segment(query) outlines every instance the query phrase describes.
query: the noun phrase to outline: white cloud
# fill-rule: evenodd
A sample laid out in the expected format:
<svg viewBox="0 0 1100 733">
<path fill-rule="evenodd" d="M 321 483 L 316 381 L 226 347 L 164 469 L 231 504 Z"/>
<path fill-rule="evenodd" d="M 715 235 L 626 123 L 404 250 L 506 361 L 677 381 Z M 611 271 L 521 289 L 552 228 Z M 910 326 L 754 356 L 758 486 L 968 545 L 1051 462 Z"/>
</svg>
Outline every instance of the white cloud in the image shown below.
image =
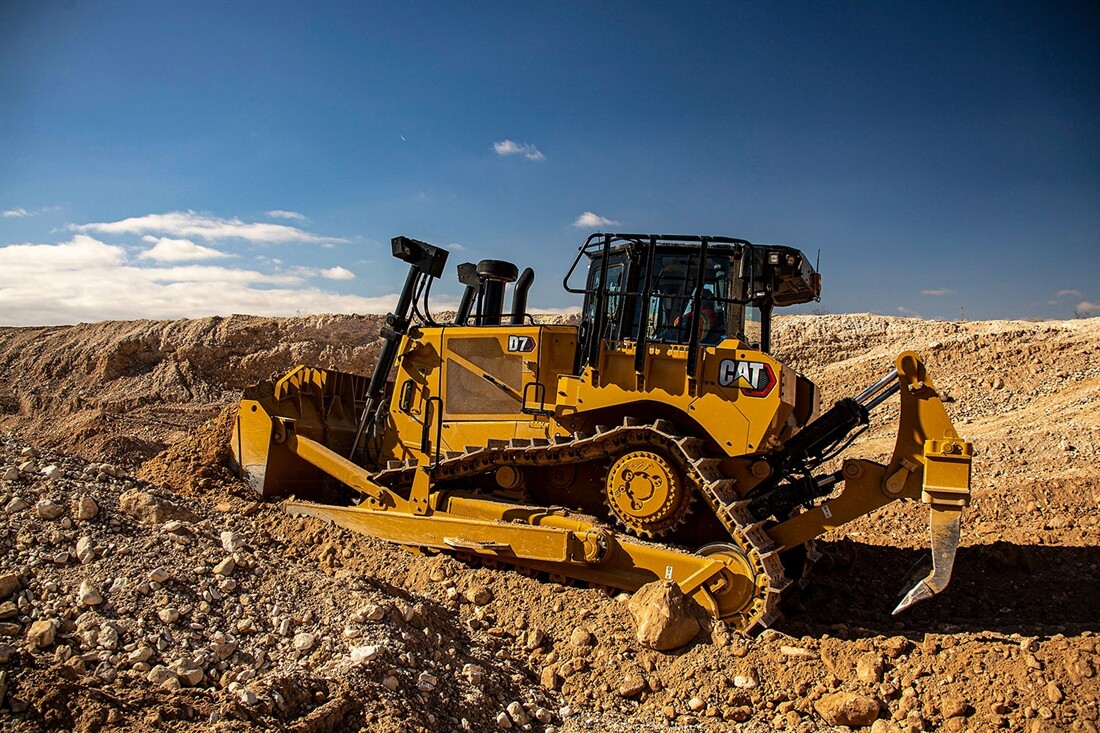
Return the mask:
<svg viewBox="0 0 1100 733">
<path fill-rule="evenodd" d="M 1056 297 L 1059 298 L 1067 297 L 1078 298 L 1083 297 L 1083 293 L 1077 290 L 1073 289 L 1063 289 L 1065 290 L 1060 290 L 1056 293 Z"/>
<path fill-rule="evenodd" d="M 241 268 L 206 265 L 161 266 L 136 259 L 130 262 L 124 247 L 106 243 L 84 234 L 76 234 L 70 241 L 58 244 L 19 244 L 0 247 L 0 320 L 7 325 L 52 325 L 112 319 L 175 319 L 239 313 L 280 316 L 302 313 L 384 313 L 396 303 L 396 294 L 372 297 L 336 293 L 305 285 L 305 277 L 313 273 L 286 272 L 272 274 Z M 436 307 L 443 309 L 454 306 L 442 297 Z M 322 272 L 337 274 L 344 268 L 331 268 Z"/>
<path fill-rule="evenodd" d="M 464 245 L 456 242 L 452 242 L 447 245 L 448 249 L 452 251 L 463 251 L 466 249 Z"/>
<path fill-rule="evenodd" d="M 278 218 L 292 220 L 306 223 L 307 219 L 303 214 L 293 211 L 276 209 L 266 212 L 266 215 L 271 218 Z"/>
<path fill-rule="evenodd" d="M 590 211 L 585 211 L 573 222 L 572 226 L 580 228 L 601 228 L 607 226 L 617 226 L 619 222 L 596 214 Z"/>
<path fill-rule="evenodd" d="M 141 239 L 154 244 L 152 248 L 141 253 L 138 258 L 142 260 L 151 260 L 159 262 L 177 262 L 206 260 L 230 257 L 233 255 L 212 248 L 199 245 L 187 239 L 181 239 L 159 238 L 147 235 Z"/>
<path fill-rule="evenodd" d="M 1075 314 L 1082 316 L 1100 315 L 1100 303 L 1096 303 L 1087 301 L 1082 301 L 1075 306 Z"/>
<path fill-rule="evenodd" d="M 334 280 L 339 280 L 343 281 L 355 279 L 355 275 L 351 271 L 339 266 L 329 268 L 320 270 L 319 275 L 324 278 Z"/>
<path fill-rule="evenodd" d="M 927 296 L 941 296 L 954 295 L 958 291 L 944 288 L 938 289 L 930 289 L 922 290 L 920 294 Z"/>
<path fill-rule="evenodd" d="M 321 244 L 344 243 L 347 239 L 319 236 L 288 225 L 257 222 L 248 223 L 236 218 L 228 219 L 210 216 L 191 211 L 177 211 L 164 214 L 152 214 L 110 222 L 69 225 L 69 230 L 114 235 L 129 234 L 133 235 L 158 234 L 173 238 L 198 238 L 208 241 L 228 239 L 238 239 L 257 244 L 306 243 Z"/>
<path fill-rule="evenodd" d="M 535 145 L 528 143 L 518 143 L 506 138 L 505 140 L 493 143 L 493 150 L 497 155 L 506 156 L 522 154 L 527 159 L 535 161 L 541 161 L 545 159 L 544 155 Z"/>
<path fill-rule="evenodd" d="M 0 217 L 7 218 L 17 218 L 34 217 L 46 213 L 59 211 L 61 207 L 57 206 L 46 206 L 31 210 L 21 207 L 0 211 Z"/>
<path fill-rule="evenodd" d="M 91 270 L 119 265 L 125 261 L 126 255 L 122 247 L 106 244 L 88 236 L 78 234 L 69 242 L 56 245 L 24 244 L 15 244 L 0 248 L 0 272 L 12 279 L 21 273 L 42 270 L 51 270 L 61 272 Z"/>
<path fill-rule="evenodd" d="M 902 316 L 912 318 L 924 318 L 921 314 L 916 311 L 906 307 L 898 307 L 897 310 Z"/>
</svg>

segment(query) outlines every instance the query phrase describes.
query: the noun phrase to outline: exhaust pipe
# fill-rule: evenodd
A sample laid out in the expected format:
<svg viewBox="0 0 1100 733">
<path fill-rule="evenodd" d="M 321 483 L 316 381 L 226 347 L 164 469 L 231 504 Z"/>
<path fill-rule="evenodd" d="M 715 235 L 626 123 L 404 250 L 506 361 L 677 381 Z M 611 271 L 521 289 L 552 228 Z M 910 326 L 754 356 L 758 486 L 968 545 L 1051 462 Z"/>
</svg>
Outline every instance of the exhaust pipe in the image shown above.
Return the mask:
<svg viewBox="0 0 1100 733">
<path fill-rule="evenodd" d="M 505 285 L 516 280 L 518 273 L 517 267 L 509 262 L 497 260 L 483 260 L 476 266 L 476 271 L 479 278 L 477 325 L 489 325 L 496 326 L 501 324 L 504 302 L 504 291 Z"/>
<path fill-rule="evenodd" d="M 522 272 L 514 287 L 510 325 L 523 325 L 526 313 L 528 291 L 533 283 L 535 277 L 533 269 L 529 267 Z"/>
</svg>

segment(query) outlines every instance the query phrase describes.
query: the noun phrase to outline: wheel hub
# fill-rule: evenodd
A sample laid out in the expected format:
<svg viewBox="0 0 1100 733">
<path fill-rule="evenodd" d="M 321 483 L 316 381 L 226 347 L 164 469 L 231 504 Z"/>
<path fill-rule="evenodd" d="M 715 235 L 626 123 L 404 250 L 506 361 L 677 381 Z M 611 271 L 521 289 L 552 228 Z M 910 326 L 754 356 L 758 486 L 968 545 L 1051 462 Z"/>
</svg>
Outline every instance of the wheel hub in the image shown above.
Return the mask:
<svg viewBox="0 0 1100 733">
<path fill-rule="evenodd" d="M 680 524 L 686 515 L 690 504 L 690 493 L 682 476 L 664 457 L 650 451 L 631 451 L 619 457 L 613 464 L 608 474 L 605 487 L 607 503 L 612 513 L 627 529 L 644 536 L 656 536 L 666 533 Z"/>
</svg>

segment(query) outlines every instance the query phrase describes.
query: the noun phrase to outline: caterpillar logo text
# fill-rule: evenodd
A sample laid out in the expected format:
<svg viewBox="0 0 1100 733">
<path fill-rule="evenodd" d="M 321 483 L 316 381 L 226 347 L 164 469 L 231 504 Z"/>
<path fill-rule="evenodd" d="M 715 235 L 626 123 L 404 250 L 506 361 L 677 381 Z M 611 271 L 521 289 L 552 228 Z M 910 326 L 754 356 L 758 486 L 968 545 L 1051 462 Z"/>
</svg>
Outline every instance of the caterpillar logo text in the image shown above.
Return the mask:
<svg viewBox="0 0 1100 733">
<path fill-rule="evenodd" d="M 508 335 L 508 352 L 515 352 L 529 353 L 534 351 L 536 343 L 534 338 L 526 336 Z"/>
<path fill-rule="evenodd" d="M 731 386 L 740 389 L 745 396 L 752 397 L 766 397 L 775 386 L 777 382 L 774 372 L 769 364 L 761 362 L 738 361 L 730 359 L 725 359 L 719 364 L 718 379 L 720 386 L 727 387 Z"/>
</svg>

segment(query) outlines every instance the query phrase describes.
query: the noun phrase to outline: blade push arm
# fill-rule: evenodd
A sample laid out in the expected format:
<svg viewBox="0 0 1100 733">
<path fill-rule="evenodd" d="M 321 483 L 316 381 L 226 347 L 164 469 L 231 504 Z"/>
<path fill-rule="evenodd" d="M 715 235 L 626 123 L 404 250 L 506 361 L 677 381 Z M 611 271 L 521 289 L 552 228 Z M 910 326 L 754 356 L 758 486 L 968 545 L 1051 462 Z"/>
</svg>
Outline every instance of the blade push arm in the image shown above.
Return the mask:
<svg viewBox="0 0 1100 733">
<path fill-rule="evenodd" d="M 887 466 L 860 459 L 845 460 L 837 478 L 844 486 L 838 495 L 771 528 L 768 533 L 779 548 L 792 548 L 899 498 L 918 498 L 930 506 L 930 530 L 933 568 L 905 596 L 896 609 L 896 613 L 943 590 L 949 581 L 959 539 L 961 511 L 969 502 L 972 446 L 958 436 L 920 358 L 914 352 L 905 352 L 898 357 L 896 375 L 901 407 L 897 438 L 892 457 Z"/>
</svg>

